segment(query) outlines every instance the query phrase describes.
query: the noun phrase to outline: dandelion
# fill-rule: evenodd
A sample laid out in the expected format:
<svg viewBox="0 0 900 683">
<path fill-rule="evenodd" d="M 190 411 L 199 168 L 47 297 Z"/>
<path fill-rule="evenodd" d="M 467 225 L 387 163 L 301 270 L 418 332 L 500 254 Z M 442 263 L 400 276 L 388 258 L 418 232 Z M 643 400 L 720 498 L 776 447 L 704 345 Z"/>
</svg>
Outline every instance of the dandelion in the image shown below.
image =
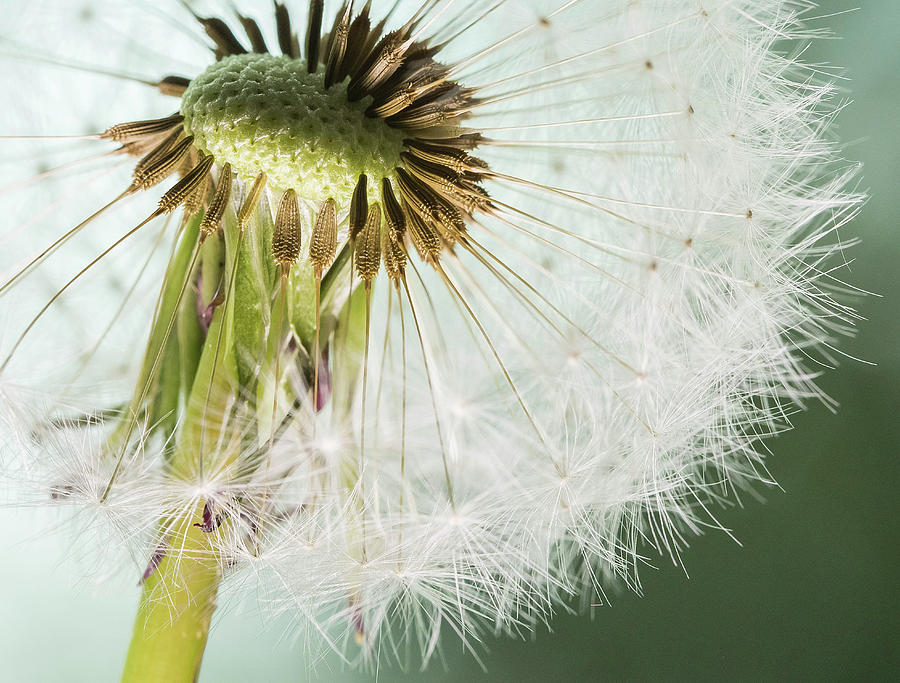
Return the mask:
<svg viewBox="0 0 900 683">
<path fill-rule="evenodd" d="M 83 508 L 136 555 L 143 589 L 125 680 L 190 680 L 197 672 L 219 595 L 259 581 L 268 607 L 295 615 L 313 655 L 323 646 L 363 666 L 413 650 L 427 663 L 448 629 L 473 650 L 487 632 L 520 633 L 536 627 L 562 605 L 596 598 L 617 581 L 639 589 L 638 569 L 651 551 L 680 561 L 687 535 L 717 526 L 712 510 L 767 476 L 761 440 L 789 426 L 790 411 L 822 395 L 813 381 L 855 316 L 839 296 L 840 233 L 862 201 L 851 185 L 857 168 L 843 161 L 826 131 L 839 104 L 827 73 L 777 49 L 780 40 L 820 36 L 813 3 L 797 0 L 628 1 L 531 0 L 334 3 L 312 0 L 305 12 L 281 4 L 217 13 L 197 3 L 105 7 L 83 23 L 99 29 L 100 46 L 128 43 L 121 62 L 98 55 L 94 63 L 63 52 L 78 36 L 47 46 L 20 16 L 33 48 L 5 30 L 2 49 L 59 81 L 68 67 L 87 73 L 93 98 L 116 100 L 116 80 L 147 93 L 116 105 L 131 113 L 85 134 L 32 142 L 44 147 L 74 145 L 75 158 L 0 189 L 7 198 L 37 192 L 42 206 L 6 230 L 13 261 L 0 287 L 10 317 L 0 368 L 11 449 L 27 456 L 7 467 L 47 499 Z M 23 320 L 10 302 L 49 281 L 53 287 Z M 91 336 L 63 328 L 66 307 Z M 78 293 L 106 273 L 126 284 L 101 282 L 87 298 Z M 83 216 L 68 209 L 75 192 L 91 204 Z M 46 16 L 65 21 L 69 7 Z"/>
</svg>

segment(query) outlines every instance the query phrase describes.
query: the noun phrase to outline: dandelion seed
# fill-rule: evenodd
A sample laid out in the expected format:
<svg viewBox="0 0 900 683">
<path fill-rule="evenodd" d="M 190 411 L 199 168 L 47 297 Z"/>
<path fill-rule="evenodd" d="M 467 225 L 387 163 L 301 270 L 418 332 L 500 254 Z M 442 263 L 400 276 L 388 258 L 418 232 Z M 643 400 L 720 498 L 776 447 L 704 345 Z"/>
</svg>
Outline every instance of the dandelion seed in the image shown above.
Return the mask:
<svg viewBox="0 0 900 683">
<path fill-rule="evenodd" d="M 638 586 L 637 566 L 650 549 L 679 561 L 687 536 L 715 523 L 712 507 L 757 481 L 769 482 L 759 441 L 785 427 L 792 407 L 821 395 L 808 368 L 855 320 L 832 271 L 843 229 L 863 201 L 825 132 L 836 106 L 831 84 L 777 47 L 779 39 L 816 37 L 803 23 L 811 3 L 786 0 L 640 3 L 536 0 L 311 3 L 305 16 L 281 2 L 264 15 L 205 15 L 186 3 L 127 9 L 146 24 L 132 53 L 148 57 L 134 73 L 111 62 L 70 61 L 35 36 L 27 57 L 57 80 L 63 65 L 82 71 L 102 101 L 121 83 L 147 91 L 148 112 L 79 132 L 56 130 L 44 145 L 78 145 L 88 152 L 0 188 L 0 197 L 40 192 L 54 210 L 31 219 L 51 234 L 43 244 L 29 222 L 9 229 L 13 264 L 0 283 L 4 305 L 48 275 L 54 287 L 0 349 L 0 384 L 17 448 L 30 454 L 27 480 L 41 481 L 46 499 L 93 509 L 139 549 L 143 594 L 125 679 L 168 680 L 195 675 L 219 593 L 244 576 L 275 586 L 273 608 L 293 613 L 314 649 L 326 646 L 365 666 L 413 647 L 427 663 L 448 629 L 474 651 L 485 633 L 533 630 L 560 605 L 599 594 L 615 580 Z M 42 384 L 34 358 L 76 367 L 56 405 L 24 429 L 22 378 Z M 94 343 L 59 333 L 56 312 L 101 273 L 121 272 L 130 285 L 79 301 L 76 313 L 102 333 Z M 112 177 L 124 158 L 133 169 L 108 195 L 89 187 L 90 210 L 70 213 L 55 184 L 95 164 Z M 81 373 L 112 380 L 116 355 L 122 355 L 131 387 L 96 395 Z M 149 239 L 172 246 L 163 266 L 140 251 Z M 35 143 L 34 131 L 8 130 L 0 145 Z M 128 206 L 148 199 L 156 208 L 126 224 Z M 133 337 L 115 347 L 107 337 L 142 330 L 140 360 Z M 63 407 L 76 392 L 89 420 Z M 196 634 L 191 643 L 172 644 L 173 631 Z M 105 247 L 82 253 L 102 233 Z M 200 44 L 205 57 L 187 72 Z"/>
</svg>

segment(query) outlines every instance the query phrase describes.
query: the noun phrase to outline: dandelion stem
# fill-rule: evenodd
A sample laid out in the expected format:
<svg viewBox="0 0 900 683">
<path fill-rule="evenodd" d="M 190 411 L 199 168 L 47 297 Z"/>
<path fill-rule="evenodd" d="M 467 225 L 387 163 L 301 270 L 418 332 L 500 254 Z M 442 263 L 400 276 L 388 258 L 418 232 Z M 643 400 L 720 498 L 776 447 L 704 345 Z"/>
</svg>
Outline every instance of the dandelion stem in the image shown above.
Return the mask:
<svg viewBox="0 0 900 683">
<path fill-rule="evenodd" d="M 211 619 L 216 606 L 218 587 L 221 576 L 220 564 L 209 551 L 209 541 L 206 534 L 198 528 L 191 526 L 189 518 L 180 524 L 181 528 L 174 536 L 179 538 L 178 552 L 167 554 L 144 583 L 133 634 L 122 678 L 123 683 L 137 683 L 163 681 L 193 681 L 197 678 L 208 636 Z M 201 514 L 201 505 L 195 513 Z"/>
</svg>

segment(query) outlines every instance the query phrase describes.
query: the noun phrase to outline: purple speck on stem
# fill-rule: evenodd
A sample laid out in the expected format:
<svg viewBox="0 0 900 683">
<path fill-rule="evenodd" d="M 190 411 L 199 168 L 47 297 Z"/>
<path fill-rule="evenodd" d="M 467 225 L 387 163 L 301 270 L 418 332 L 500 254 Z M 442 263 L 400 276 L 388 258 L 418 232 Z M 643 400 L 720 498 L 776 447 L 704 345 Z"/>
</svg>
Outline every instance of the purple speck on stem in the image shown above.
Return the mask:
<svg viewBox="0 0 900 683">
<path fill-rule="evenodd" d="M 198 276 L 197 285 L 197 297 L 196 310 L 199 323 L 204 335 L 207 335 L 216 308 L 222 303 L 223 299 L 218 290 L 209 305 L 203 304 L 202 287 L 203 280 L 202 273 Z"/>
<path fill-rule="evenodd" d="M 329 350 L 327 345 L 322 351 L 319 361 L 319 369 L 318 392 L 316 398 L 316 412 L 320 412 L 325 406 L 331 394 L 331 377 L 328 364 L 328 360 Z"/>
<path fill-rule="evenodd" d="M 203 523 L 196 523 L 192 526 L 199 528 L 205 533 L 211 533 L 218 529 L 222 522 L 223 518 L 223 513 L 213 514 L 214 503 L 210 500 L 207 500 L 204 506 L 202 515 L 203 519 Z"/>
<path fill-rule="evenodd" d="M 167 548 L 165 543 L 160 543 L 153 553 L 143 574 L 139 583 L 142 584 L 155 573 L 161 562 L 167 554 Z"/>
</svg>

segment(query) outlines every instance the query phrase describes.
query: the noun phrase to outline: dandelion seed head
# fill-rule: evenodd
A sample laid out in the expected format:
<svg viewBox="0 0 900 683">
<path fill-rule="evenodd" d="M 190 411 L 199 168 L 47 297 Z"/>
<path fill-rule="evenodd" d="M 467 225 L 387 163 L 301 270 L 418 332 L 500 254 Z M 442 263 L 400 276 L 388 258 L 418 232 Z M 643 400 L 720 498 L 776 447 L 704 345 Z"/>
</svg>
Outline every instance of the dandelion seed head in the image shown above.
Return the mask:
<svg viewBox="0 0 900 683">
<path fill-rule="evenodd" d="M 828 129 L 840 102 L 828 77 L 803 65 L 780 41 L 821 35 L 807 20 L 813 4 L 788 0 L 618 1 L 507 0 L 496 3 L 377 3 L 325 16 L 319 31 L 295 12 L 223 18 L 228 29 L 175 3 L 153 12 L 116 6 L 123 15 L 147 20 L 146 39 L 117 73 L 90 71 L 100 92 L 112 77 L 155 92 L 145 114 L 107 122 L 88 106 L 93 143 L 112 151 L 87 168 L 97 203 L 82 213 L 66 207 L 69 169 L 53 170 L 23 190 L 32 198 L 48 192 L 60 208 L 11 228 L 12 254 L 0 296 L 14 296 L 34 285 L 38 313 L 32 322 L 13 313 L 2 342 L 3 419 L 9 427 L 8 469 L 41 496 L 89 510 L 92 521 L 110 523 L 142 572 L 212 560 L 234 594 L 256 586 L 272 609 L 294 615 L 310 652 L 334 649 L 347 661 L 369 667 L 413 648 L 425 662 L 437 653 L 442 633 L 452 631 L 473 651 L 489 632 L 524 634 L 573 601 L 591 604 L 616 582 L 640 591 L 639 567 L 659 555 L 679 561 L 691 535 L 716 526 L 715 510 L 755 484 L 771 484 L 762 440 L 787 428 L 792 411 L 825 397 L 815 384 L 821 366 L 834 364 L 833 342 L 855 322 L 837 273 L 847 241 L 843 232 L 864 198 L 852 189 L 858 167 L 844 162 Z M 61 361 L 72 379 L 58 395 L 30 401 L 8 375 L 28 368 L 29 356 Z M 51 334 L 60 308 L 76 300 L 69 313 L 91 336 Z M 47 232 L 60 243 L 47 252 L 31 236 Z M 18 213 L 31 205 L 0 188 Z M 96 273 L 93 299 L 77 292 Z M 75 349 L 63 355 L 40 353 L 55 344 Z M 80 222 L 124 190 L 101 215 Z M 31 364 L 36 384 L 48 375 Z"/>
</svg>

